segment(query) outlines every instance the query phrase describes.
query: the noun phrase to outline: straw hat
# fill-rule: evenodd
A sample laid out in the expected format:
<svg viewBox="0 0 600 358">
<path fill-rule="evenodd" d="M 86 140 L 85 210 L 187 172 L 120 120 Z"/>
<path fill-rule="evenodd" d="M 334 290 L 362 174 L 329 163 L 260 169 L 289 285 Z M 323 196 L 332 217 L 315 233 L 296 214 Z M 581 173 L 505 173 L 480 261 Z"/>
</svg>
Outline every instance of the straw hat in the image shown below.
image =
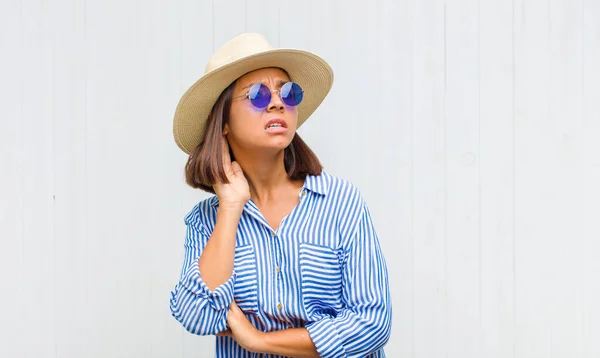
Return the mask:
<svg viewBox="0 0 600 358">
<path fill-rule="evenodd" d="M 179 101 L 174 117 L 173 130 L 176 143 L 185 152 L 189 154 L 201 141 L 204 134 L 207 118 L 219 96 L 230 84 L 243 75 L 254 70 L 269 67 L 277 67 L 286 71 L 291 80 L 299 84 L 304 90 L 304 97 L 302 102 L 298 107 L 298 128 L 314 112 L 324 99 L 330 90 L 333 82 L 333 71 L 326 61 L 312 53 L 297 49 L 274 49 L 261 34 L 244 33 L 232 39 L 217 50 L 210 59 L 205 69 L 205 74 L 188 89 Z"/>
</svg>

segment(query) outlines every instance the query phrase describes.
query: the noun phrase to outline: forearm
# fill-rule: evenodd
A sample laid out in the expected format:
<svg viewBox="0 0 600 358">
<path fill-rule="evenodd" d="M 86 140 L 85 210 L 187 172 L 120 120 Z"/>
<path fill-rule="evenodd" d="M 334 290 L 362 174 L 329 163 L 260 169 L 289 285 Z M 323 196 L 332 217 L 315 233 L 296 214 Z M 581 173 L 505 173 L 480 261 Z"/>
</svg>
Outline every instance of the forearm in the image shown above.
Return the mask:
<svg viewBox="0 0 600 358">
<path fill-rule="evenodd" d="M 225 329 L 226 327 L 226 318 L 227 310 L 218 310 L 210 304 L 207 298 L 199 296 L 179 284 L 172 293 L 170 303 L 170 309 L 173 317 L 182 324 L 185 329 L 191 333 L 198 335 L 213 335 Z"/>
<path fill-rule="evenodd" d="M 320 357 L 311 338 L 305 328 L 293 328 L 284 330 L 263 333 L 257 351 L 263 353 L 296 357 Z"/>
<path fill-rule="evenodd" d="M 217 216 L 217 221 L 211 236 L 206 245 L 199 260 L 199 268 L 202 279 L 207 286 L 212 290 L 227 281 L 232 276 L 236 242 L 236 234 L 242 210 L 241 208 L 228 208 L 220 207 Z"/>
</svg>

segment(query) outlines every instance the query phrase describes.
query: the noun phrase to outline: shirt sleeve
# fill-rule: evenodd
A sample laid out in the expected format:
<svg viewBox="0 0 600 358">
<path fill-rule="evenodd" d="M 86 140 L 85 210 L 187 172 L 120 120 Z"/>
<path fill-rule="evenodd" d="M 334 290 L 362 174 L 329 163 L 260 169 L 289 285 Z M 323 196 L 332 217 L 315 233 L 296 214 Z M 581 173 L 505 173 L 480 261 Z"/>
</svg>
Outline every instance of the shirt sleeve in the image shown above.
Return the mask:
<svg viewBox="0 0 600 358">
<path fill-rule="evenodd" d="M 202 251 L 210 236 L 203 225 L 186 219 L 187 226 L 185 244 L 184 261 L 179 281 L 171 292 L 170 305 L 172 315 L 191 333 L 199 335 L 213 335 L 227 329 L 226 317 L 229 306 L 233 299 L 235 273 L 225 282 L 213 290 L 210 290 L 201 277 L 198 264 Z"/>
<path fill-rule="evenodd" d="M 325 358 L 334 357 L 365 357 L 383 347 L 389 339 L 391 328 L 391 320 L 392 312 L 386 263 L 367 207 L 363 204 L 361 217 L 355 234 L 345 251 L 346 259 L 342 269 L 343 295 L 345 306 L 338 314 L 306 325 L 309 334 L 320 356 Z"/>
</svg>

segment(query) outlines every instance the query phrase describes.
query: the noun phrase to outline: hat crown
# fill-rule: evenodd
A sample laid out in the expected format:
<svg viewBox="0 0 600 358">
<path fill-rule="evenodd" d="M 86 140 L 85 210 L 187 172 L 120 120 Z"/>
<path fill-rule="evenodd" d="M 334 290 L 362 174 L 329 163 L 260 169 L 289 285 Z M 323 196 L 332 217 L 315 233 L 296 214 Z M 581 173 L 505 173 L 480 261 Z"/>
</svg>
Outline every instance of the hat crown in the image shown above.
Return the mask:
<svg viewBox="0 0 600 358">
<path fill-rule="evenodd" d="M 211 57 L 205 69 L 205 74 L 218 68 L 233 62 L 242 58 L 273 49 L 273 48 L 262 34 L 246 33 L 237 36 L 226 43 L 219 48 L 215 52 Z"/>
</svg>

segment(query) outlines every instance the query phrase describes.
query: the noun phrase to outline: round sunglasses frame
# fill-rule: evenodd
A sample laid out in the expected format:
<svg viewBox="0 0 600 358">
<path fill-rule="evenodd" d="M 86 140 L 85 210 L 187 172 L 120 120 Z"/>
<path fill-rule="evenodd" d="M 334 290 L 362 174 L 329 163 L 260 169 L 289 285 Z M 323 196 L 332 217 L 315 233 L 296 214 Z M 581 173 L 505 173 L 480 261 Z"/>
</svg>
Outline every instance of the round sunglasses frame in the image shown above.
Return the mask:
<svg viewBox="0 0 600 358">
<path fill-rule="evenodd" d="M 262 83 L 257 83 L 253 85 L 246 94 L 234 97 L 232 98 L 235 99 L 244 97 L 250 100 L 251 104 L 256 108 L 263 109 L 267 107 L 271 101 L 272 97 L 271 96 L 273 92 L 278 92 L 281 99 L 286 105 L 291 106 L 297 106 L 302 102 L 303 98 L 304 92 L 300 86 L 296 83 L 291 81 L 285 83 L 280 90 L 272 90 Z M 250 98 L 251 94 L 257 95 L 261 95 L 261 89 L 268 91 L 268 98 Z M 286 91 L 293 94 L 293 102 L 288 102 L 288 97 L 283 98 L 282 93 Z M 256 104 L 260 101 L 264 101 L 265 103 L 263 106 Z M 299 100 L 294 99 L 299 96 Z M 289 89 L 284 88 L 287 86 Z"/>
</svg>

